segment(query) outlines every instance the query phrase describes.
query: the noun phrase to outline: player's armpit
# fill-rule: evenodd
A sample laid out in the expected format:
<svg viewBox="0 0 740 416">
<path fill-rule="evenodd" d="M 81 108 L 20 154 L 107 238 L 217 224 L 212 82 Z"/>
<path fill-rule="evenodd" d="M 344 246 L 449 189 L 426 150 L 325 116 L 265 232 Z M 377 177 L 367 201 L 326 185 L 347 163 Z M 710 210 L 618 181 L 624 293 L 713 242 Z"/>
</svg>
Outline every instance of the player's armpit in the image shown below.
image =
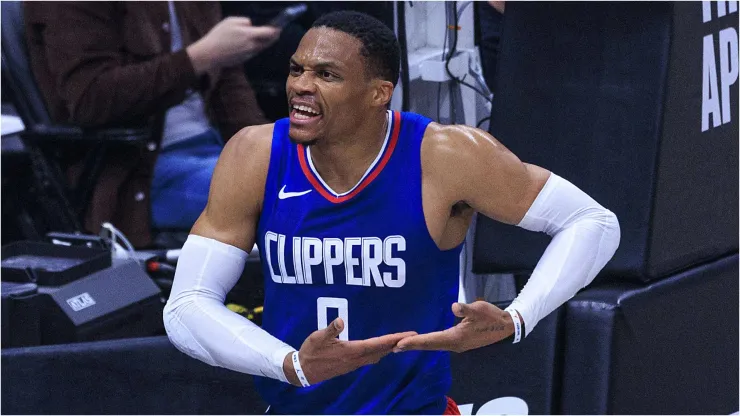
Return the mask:
<svg viewBox="0 0 740 416">
<path fill-rule="evenodd" d="M 434 171 L 432 175 L 439 188 L 439 192 L 445 196 L 451 206 L 462 200 L 477 211 L 489 217 L 508 224 L 517 224 L 524 216 L 549 178 L 550 172 L 540 167 L 524 163 L 495 138 L 482 130 L 463 125 L 447 126 L 431 123 L 425 138 L 427 166 Z"/>
<path fill-rule="evenodd" d="M 191 233 L 216 240 L 239 248 L 249 252 L 254 244 L 257 223 L 263 200 L 265 183 L 269 164 L 273 130 L 272 124 L 244 128 L 227 142 L 218 160 L 211 182 L 207 206 L 193 227 Z"/>
</svg>

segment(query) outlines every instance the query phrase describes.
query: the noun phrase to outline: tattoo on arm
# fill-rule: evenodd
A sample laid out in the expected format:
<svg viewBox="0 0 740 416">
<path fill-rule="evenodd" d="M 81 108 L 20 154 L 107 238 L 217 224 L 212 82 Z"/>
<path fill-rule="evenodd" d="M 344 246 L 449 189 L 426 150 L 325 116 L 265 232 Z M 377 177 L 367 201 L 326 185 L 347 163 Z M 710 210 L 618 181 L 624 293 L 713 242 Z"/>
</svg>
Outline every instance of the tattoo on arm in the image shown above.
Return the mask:
<svg viewBox="0 0 740 416">
<path fill-rule="evenodd" d="M 474 329 L 474 332 L 490 332 L 501 331 L 505 330 L 505 325 L 503 324 L 493 324 L 482 328 L 478 328 Z"/>
</svg>

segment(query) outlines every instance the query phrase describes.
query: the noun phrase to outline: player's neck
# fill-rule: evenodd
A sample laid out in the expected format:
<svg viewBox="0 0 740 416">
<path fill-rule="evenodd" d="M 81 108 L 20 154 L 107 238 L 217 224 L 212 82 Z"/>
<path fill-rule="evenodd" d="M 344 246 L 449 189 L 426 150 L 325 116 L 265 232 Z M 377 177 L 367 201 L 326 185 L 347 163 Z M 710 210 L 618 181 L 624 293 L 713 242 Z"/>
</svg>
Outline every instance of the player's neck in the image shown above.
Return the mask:
<svg viewBox="0 0 740 416">
<path fill-rule="evenodd" d="M 367 117 L 365 122 L 350 134 L 333 140 L 329 138 L 311 146 L 311 159 L 316 169 L 324 181 L 334 190 L 340 193 L 345 192 L 356 185 L 382 149 L 388 127 L 387 113 L 384 111 L 372 117 Z"/>
</svg>

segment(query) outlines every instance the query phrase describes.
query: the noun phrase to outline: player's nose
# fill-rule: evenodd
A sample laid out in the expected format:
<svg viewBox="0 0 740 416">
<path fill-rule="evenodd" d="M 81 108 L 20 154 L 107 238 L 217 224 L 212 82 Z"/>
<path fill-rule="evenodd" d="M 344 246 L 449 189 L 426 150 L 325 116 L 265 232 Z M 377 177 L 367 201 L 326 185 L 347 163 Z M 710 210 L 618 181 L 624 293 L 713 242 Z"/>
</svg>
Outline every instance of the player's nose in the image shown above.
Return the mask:
<svg viewBox="0 0 740 416">
<path fill-rule="evenodd" d="M 316 85 L 314 81 L 314 75 L 312 71 L 304 71 L 303 73 L 290 79 L 289 82 L 289 88 L 295 93 L 301 95 L 311 94 L 315 93 L 316 89 Z"/>
</svg>

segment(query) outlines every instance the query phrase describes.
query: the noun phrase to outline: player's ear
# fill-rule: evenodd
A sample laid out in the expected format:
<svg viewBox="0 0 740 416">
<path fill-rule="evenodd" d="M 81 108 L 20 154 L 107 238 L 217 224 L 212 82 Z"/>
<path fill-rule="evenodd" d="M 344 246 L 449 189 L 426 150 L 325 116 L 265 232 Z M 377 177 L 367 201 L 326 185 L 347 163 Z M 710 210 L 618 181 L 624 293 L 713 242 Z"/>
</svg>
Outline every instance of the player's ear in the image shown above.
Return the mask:
<svg viewBox="0 0 740 416">
<path fill-rule="evenodd" d="M 389 104 L 393 94 L 394 88 L 393 84 L 389 81 L 377 79 L 378 80 L 374 80 L 373 97 L 373 103 L 378 106 L 385 107 Z"/>
</svg>

